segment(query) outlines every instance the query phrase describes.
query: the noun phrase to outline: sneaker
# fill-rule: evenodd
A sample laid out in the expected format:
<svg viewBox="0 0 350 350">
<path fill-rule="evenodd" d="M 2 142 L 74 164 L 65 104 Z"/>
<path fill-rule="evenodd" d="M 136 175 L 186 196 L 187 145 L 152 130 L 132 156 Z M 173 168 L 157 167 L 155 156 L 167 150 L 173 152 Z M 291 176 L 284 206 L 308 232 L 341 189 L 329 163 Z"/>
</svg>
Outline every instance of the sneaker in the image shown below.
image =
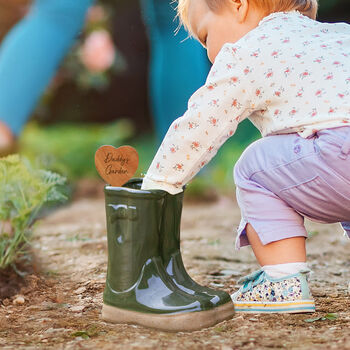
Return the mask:
<svg viewBox="0 0 350 350">
<path fill-rule="evenodd" d="M 307 281 L 310 270 L 303 270 L 296 274 L 289 275 L 282 278 L 273 278 L 267 275 L 263 270 L 259 270 L 239 280 L 238 283 L 242 285 L 239 290 L 231 295 L 235 308 L 235 312 L 256 313 L 310 313 L 315 311 L 315 303 L 310 292 Z"/>
</svg>

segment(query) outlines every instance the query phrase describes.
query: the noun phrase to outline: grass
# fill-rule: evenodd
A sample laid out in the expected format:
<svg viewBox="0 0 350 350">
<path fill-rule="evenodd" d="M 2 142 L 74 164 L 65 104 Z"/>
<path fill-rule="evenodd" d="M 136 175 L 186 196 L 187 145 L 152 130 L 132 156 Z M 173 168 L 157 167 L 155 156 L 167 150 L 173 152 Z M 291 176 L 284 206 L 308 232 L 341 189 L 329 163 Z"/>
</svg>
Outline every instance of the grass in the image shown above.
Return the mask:
<svg viewBox="0 0 350 350">
<path fill-rule="evenodd" d="M 113 145 L 117 147 L 125 143 L 133 133 L 133 128 L 131 123 L 126 120 L 120 120 L 117 122 L 103 125 L 97 124 L 63 123 L 45 127 L 40 126 L 35 123 L 28 124 L 20 138 L 20 147 L 21 153 L 41 167 L 51 169 L 66 176 L 71 181 L 75 181 L 83 177 L 96 177 L 97 175 L 94 164 L 94 155 L 98 147 L 109 144 Z"/>
</svg>

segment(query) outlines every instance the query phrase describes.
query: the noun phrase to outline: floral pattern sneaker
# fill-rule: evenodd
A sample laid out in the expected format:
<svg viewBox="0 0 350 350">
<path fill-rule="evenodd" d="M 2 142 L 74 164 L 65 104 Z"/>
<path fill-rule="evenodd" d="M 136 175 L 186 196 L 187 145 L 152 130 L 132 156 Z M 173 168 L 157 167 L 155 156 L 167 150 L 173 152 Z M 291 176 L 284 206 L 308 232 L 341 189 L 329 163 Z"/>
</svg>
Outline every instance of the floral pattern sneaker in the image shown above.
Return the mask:
<svg viewBox="0 0 350 350">
<path fill-rule="evenodd" d="M 315 303 L 310 292 L 307 281 L 310 270 L 303 270 L 296 274 L 289 275 L 282 278 L 273 278 L 267 275 L 263 270 L 259 270 L 245 277 L 241 278 L 238 282 L 241 286 L 239 290 L 231 295 L 235 308 L 235 312 L 256 313 L 310 313 L 315 311 Z"/>
</svg>

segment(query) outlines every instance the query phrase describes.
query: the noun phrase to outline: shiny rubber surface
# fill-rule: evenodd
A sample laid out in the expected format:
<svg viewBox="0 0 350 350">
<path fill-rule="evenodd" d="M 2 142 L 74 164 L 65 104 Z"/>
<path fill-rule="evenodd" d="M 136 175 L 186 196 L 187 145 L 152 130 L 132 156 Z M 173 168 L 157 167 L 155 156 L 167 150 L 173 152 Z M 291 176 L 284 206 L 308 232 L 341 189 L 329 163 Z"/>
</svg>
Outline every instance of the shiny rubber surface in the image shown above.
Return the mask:
<svg viewBox="0 0 350 350">
<path fill-rule="evenodd" d="M 226 304 L 231 302 L 231 298 L 229 294 L 224 291 L 216 290 L 208 287 L 202 286 L 197 283 L 190 277 L 185 269 L 181 255 L 180 250 L 179 250 L 170 257 L 166 270 L 168 274 L 173 281 L 181 290 L 185 291 L 190 294 L 195 295 L 205 295 L 210 301 L 214 306 L 218 306 Z"/>
<path fill-rule="evenodd" d="M 163 205 L 163 213 L 160 231 L 160 250 L 164 266 L 168 274 L 176 285 L 182 290 L 189 294 L 193 295 L 202 300 L 209 300 L 215 306 L 226 304 L 232 302 L 229 294 L 223 291 L 215 290 L 198 284 L 189 276 L 184 266 L 180 250 L 180 229 L 184 192 L 174 195 L 164 192 L 165 194 Z M 127 186 L 131 186 L 134 188 L 141 188 L 142 183 L 142 179 L 138 178 L 130 180 Z"/>
<path fill-rule="evenodd" d="M 106 186 L 105 191 L 108 241 L 108 257 L 107 280 L 103 298 L 105 304 L 125 309 L 144 313 L 169 314 L 202 311 L 212 309 L 213 305 L 206 299 L 190 295 L 178 288 L 166 272 L 160 254 L 160 231 L 162 223 L 162 213 L 166 191 L 142 191 L 137 189 L 137 185 L 131 180 L 130 184 L 131 188 Z"/>
<path fill-rule="evenodd" d="M 111 285 L 114 282 L 107 281 L 106 288 L 104 294 L 104 303 L 121 308 L 145 313 L 168 314 L 173 314 L 187 312 L 202 311 L 210 308 L 210 305 L 205 305 L 195 298 L 188 295 L 177 288 L 172 283 L 163 268 L 160 257 L 147 260 L 143 267 L 139 278 L 135 284 L 128 289 L 123 291 L 114 290 Z"/>
</svg>

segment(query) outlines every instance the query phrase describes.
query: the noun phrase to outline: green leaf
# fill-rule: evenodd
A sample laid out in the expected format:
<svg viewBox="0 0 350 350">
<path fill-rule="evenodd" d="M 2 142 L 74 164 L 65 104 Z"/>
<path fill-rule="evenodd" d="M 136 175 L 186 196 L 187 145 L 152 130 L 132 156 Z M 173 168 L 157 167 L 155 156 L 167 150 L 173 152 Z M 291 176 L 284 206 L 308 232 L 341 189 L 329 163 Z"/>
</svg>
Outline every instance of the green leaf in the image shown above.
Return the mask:
<svg viewBox="0 0 350 350">
<path fill-rule="evenodd" d="M 336 313 L 328 313 L 324 316 L 322 316 L 314 318 L 305 319 L 304 322 L 310 323 L 318 321 L 323 321 L 327 320 L 332 321 L 336 320 L 338 318 L 338 314 Z"/>
<path fill-rule="evenodd" d="M 324 316 L 324 317 L 328 320 L 332 321 L 338 319 L 338 314 L 336 313 L 329 313 Z"/>
<path fill-rule="evenodd" d="M 316 318 L 312 318 L 303 320 L 306 321 L 304 322 L 310 323 L 318 321 L 323 319 L 323 317 L 318 317 Z"/>
<path fill-rule="evenodd" d="M 89 334 L 87 333 L 89 332 L 83 331 L 78 331 L 73 333 L 72 332 L 71 336 L 76 337 L 81 337 L 86 340 L 90 338 Z"/>
</svg>

